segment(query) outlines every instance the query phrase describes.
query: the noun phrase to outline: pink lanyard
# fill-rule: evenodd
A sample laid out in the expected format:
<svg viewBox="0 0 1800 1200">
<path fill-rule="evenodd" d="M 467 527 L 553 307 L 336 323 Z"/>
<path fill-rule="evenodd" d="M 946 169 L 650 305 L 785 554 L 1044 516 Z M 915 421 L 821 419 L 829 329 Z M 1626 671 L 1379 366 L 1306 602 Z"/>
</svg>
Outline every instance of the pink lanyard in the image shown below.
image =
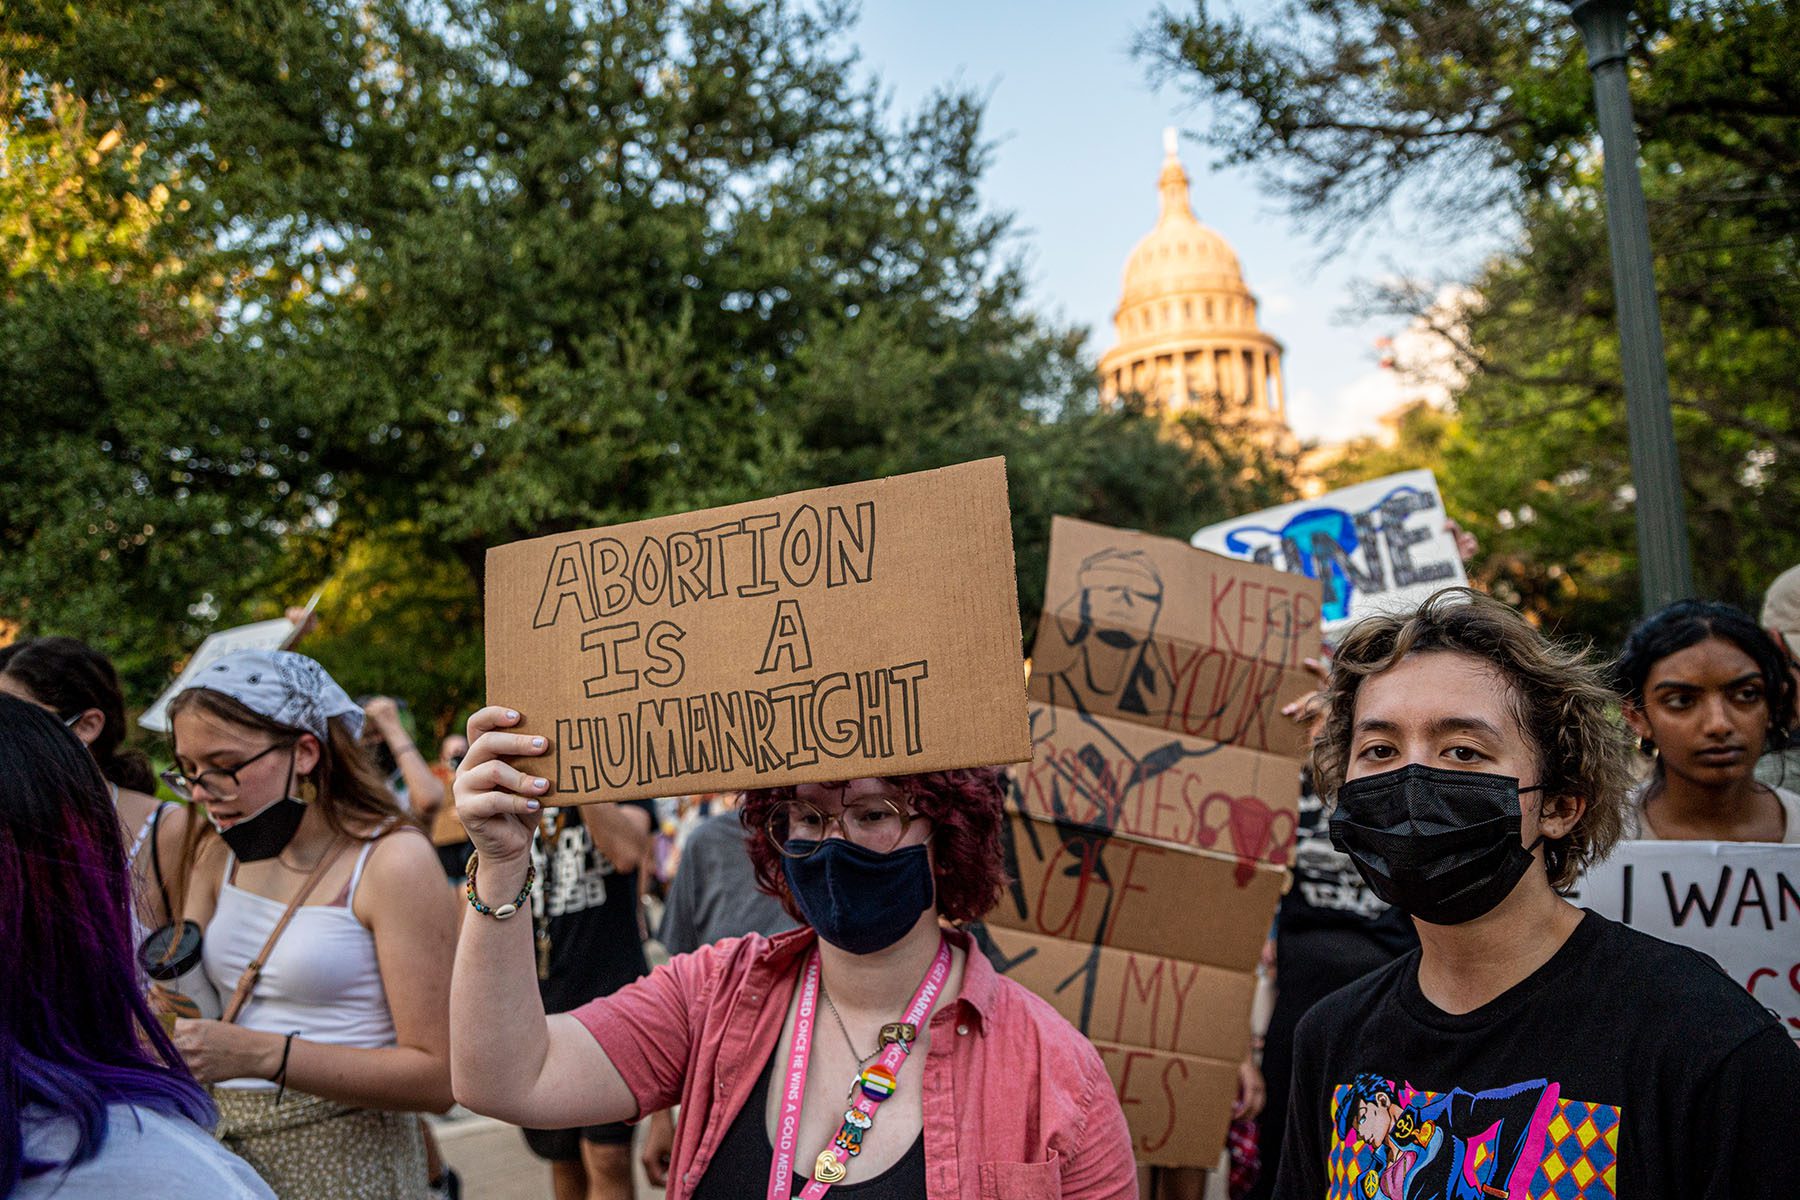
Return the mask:
<svg viewBox="0 0 1800 1200">
<path fill-rule="evenodd" d="M 947 980 L 952 960 L 948 942 L 941 942 L 934 960 L 919 986 L 901 1024 L 885 1026 L 882 1035 L 885 1047 L 876 1063 L 860 1073 L 852 1087 L 858 1093 L 833 1143 L 818 1156 L 812 1177 L 800 1194 L 802 1200 L 820 1200 L 833 1184 L 844 1180 L 848 1158 L 857 1156 L 879 1106 L 896 1088 L 898 1074 L 910 1051 L 917 1029 L 932 1009 Z M 815 950 L 804 972 L 768 1190 L 769 1200 L 790 1200 L 802 1103 L 820 985 L 820 960 Z"/>
</svg>

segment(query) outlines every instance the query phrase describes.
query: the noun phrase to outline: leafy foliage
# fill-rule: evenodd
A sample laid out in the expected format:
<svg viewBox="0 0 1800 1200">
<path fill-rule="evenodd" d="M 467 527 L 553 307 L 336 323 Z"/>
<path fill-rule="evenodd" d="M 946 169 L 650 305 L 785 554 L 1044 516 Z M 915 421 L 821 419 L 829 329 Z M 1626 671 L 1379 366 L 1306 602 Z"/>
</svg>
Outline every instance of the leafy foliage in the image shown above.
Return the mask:
<svg viewBox="0 0 1800 1200">
<path fill-rule="evenodd" d="M 358 690 L 396 690 L 439 723 L 480 696 L 479 581 L 486 547 L 505 541 L 1004 453 L 1011 464 L 1025 610 L 1034 611 L 1052 511 L 1183 534 L 1284 487 L 1223 424 L 1183 438 L 1134 408 L 1103 412 L 1076 339 L 1030 312 L 1007 220 L 982 210 L 976 189 L 987 158 L 976 101 L 950 92 L 897 120 L 857 69 L 844 8 L 760 0 L 286 0 L 101 0 L 93 4 L 23 3 L 0 12 L 0 42 L 15 65 L 6 154 L 37 169 L 64 130 L 118 140 L 53 160 L 97 199 L 72 208 L 35 182 L 1 194 L 0 229 L 74 226 L 57 244 L 123 245 L 107 266 L 73 278 L 53 253 L 20 264 L 0 301 L 0 435 L 17 436 L 21 502 L 0 518 L 0 611 L 40 629 L 87 636 L 119 655 L 140 701 L 206 626 L 264 615 L 324 584 L 323 631 L 309 645 Z"/>
<path fill-rule="evenodd" d="M 1236 160 L 1265 162 L 1269 181 L 1304 218 L 1343 237 L 1406 195 L 1450 233 L 1477 219 L 1511 221 L 1519 240 L 1469 282 L 1481 299 L 1454 315 L 1431 311 L 1440 284 L 1426 265 L 1413 280 L 1383 289 L 1375 305 L 1399 317 L 1431 319 L 1469 379 L 1448 415 L 1412 414 L 1400 444 L 1439 472 L 1451 508 L 1489 551 L 1479 569 L 1497 592 L 1553 625 L 1614 644 L 1637 610 L 1632 494 L 1600 165 L 1584 51 L 1563 3 L 1296 0 L 1255 25 L 1200 4 L 1188 15 L 1166 13 L 1144 41 L 1146 51 L 1217 106 L 1216 143 Z M 1800 93 L 1791 49 L 1800 41 L 1800 10 L 1772 0 L 1668 0 L 1635 7 L 1630 65 L 1696 572 L 1700 592 L 1754 608 L 1770 578 L 1800 557 L 1800 428 L 1795 427 L 1794 380 L 1799 373 Z M 1392 460 L 1364 444 L 1347 456 L 1347 473 L 1381 474 Z"/>
</svg>

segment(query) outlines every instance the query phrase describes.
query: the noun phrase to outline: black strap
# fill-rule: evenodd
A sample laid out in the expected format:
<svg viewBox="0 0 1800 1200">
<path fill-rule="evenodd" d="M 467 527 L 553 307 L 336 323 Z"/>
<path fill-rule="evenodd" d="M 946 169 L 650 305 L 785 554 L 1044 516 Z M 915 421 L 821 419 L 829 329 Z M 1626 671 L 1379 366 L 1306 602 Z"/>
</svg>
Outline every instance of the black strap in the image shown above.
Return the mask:
<svg viewBox="0 0 1800 1200">
<path fill-rule="evenodd" d="M 182 915 L 171 911 L 171 900 L 160 861 L 159 833 L 161 817 L 168 805 L 160 802 L 153 814 L 150 832 L 153 871 L 158 889 L 161 896 L 168 924 L 178 925 Z"/>
</svg>

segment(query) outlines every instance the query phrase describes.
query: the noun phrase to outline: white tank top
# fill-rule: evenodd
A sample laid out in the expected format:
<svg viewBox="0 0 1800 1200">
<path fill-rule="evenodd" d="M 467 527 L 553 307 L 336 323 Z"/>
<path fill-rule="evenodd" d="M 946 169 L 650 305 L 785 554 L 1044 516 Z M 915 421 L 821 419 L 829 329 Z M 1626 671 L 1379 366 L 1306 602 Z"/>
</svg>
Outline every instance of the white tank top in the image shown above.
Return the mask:
<svg viewBox="0 0 1800 1200">
<path fill-rule="evenodd" d="M 341 904 L 300 906 L 274 948 L 237 1023 L 251 1029 L 299 1036 L 306 1041 L 362 1048 L 382 1048 L 396 1045 L 396 1035 L 380 972 L 373 935 L 354 915 L 353 902 L 366 862 L 376 843 L 373 839 L 363 845 Z M 236 864 L 234 855 L 229 861 L 215 912 L 202 940 L 205 973 L 222 998 L 230 997 L 250 959 L 260 951 L 287 904 L 249 892 L 232 884 Z M 245 1078 L 224 1081 L 219 1087 L 274 1089 L 272 1080 Z"/>
</svg>

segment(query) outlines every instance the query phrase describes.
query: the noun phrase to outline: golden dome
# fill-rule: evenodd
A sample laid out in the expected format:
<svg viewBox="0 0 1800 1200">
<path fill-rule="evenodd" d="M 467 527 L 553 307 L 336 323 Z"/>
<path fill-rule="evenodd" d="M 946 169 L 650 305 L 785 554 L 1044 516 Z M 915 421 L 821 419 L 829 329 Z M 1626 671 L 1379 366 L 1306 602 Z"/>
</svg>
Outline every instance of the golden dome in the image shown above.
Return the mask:
<svg viewBox="0 0 1800 1200">
<path fill-rule="evenodd" d="M 1124 268 L 1120 310 L 1141 302 L 1171 296 L 1213 291 L 1248 294 L 1238 257 L 1220 233 L 1199 222 L 1191 209 L 1189 179 L 1172 146 L 1166 157 L 1157 183 L 1162 205 L 1156 227 L 1133 248 Z"/>
<path fill-rule="evenodd" d="M 1191 208 L 1189 178 L 1180 161 L 1173 129 L 1165 133 L 1165 156 L 1158 181 L 1160 211 L 1155 228 L 1134 247 L 1125 264 L 1120 301 L 1113 317 L 1119 341 L 1102 355 L 1099 365 L 1104 396 L 1138 393 L 1170 413 L 1186 407 L 1195 393 L 1210 393 L 1244 406 L 1278 424 L 1285 424 L 1285 398 L 1281 381 L 1281 343 L 1258 327 L 1257 300 L 1246 284 L 1238 257 L 1222 235 L 1198 221 Z"/>
</svg>

